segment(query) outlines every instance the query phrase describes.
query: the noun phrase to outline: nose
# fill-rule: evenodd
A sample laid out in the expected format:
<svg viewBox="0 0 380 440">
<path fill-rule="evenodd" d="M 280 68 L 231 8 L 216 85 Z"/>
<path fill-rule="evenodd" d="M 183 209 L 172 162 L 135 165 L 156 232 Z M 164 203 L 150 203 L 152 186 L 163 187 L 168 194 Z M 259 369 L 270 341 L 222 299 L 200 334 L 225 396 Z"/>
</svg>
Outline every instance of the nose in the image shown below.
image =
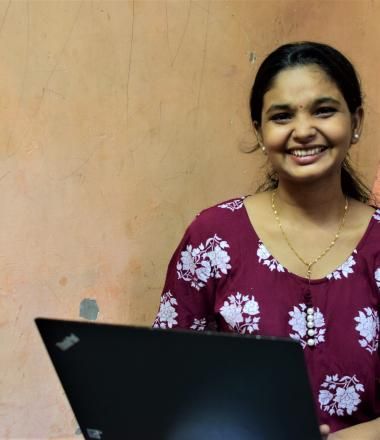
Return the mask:
<svg viewBox="0 0 380 440">
<path fill-rule="evenodd" d="M 312 119 L 306 116 L 298 116 L 295 121 L 293 130 L 292 137 L 295 142 L 304 143 L 310 142 L 316 135 L 317 131 L 313 123 Z"/>
</svg>

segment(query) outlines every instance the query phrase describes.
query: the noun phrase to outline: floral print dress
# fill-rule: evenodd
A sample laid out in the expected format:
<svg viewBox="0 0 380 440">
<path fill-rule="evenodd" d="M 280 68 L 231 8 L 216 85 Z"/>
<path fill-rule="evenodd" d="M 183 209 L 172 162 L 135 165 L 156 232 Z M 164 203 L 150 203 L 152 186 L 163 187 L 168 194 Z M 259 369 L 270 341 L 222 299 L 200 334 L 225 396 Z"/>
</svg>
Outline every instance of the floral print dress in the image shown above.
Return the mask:
<svg viewBox="0 0 380 440">
<path fill-rule="evenodd" d="M 252 227 L 243 202 L 244 197 L 226 202 L 202 211 L 190 225 L 169 264 L 166 280 L 154 326 L 162 328 L 184 328 L 200 331 L 208 329 L 246 334 L 287 337 L 297 340 L 303 348 L 320 423 L 327 423 L 333 431 L 380 417 L 380 366 L 379 343 L 380 277 L 380 209 L 375 212 L 362 239 L 347 260 L 324 278 L 310 281 L 314 307 L 310 311 L 304 300 L 304 293 L 308 287 L 308 280 L 290 272 L 271 255 Z M 314 347 L 308 346 L 307 313 L 312 313 L 314 320 Z"/>
</svg>

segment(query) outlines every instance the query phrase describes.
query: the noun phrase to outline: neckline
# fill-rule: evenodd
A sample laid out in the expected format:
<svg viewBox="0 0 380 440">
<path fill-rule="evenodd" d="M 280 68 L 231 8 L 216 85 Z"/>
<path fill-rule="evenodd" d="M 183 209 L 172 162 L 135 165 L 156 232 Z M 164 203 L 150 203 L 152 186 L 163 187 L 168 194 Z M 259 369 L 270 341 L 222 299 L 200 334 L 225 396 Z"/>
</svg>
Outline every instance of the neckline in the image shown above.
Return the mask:
<svg viewBox="0 0 380 440">
<path fill-rule="evenodd" d="M 285 264 L 284 266 L 277 258 L 275 258 L 271 253 L 271 257 L 275 259 L 278 264 L 280 264 L 288 275 L 304 283 L 316 284 L 320 284 L 331 280 L 327 276 L 334 273 L 338 269 L 353 256 L 358 253 L 363 246 L 375 222 L 374 216 L 376 212 L 376 210 L 372 215 L 364 232 L 362 236 L 355 247 L 347 257 L 337 266 L 331 271 L 321 278 L 311 279 L 310 281 L 306 278 L 288 270 Z M 246 195 L 243 199 L 243 207 L 245 218 L 248 223 L 248 226 L 251 230 L 256 238 L 258 242 L 262 243 L 270 254 L 269 250 L 264 241 L 260 237 L 257 233 L 251 221 L 246 207 L 244 201 L 250 195 Z"/>
</svg>

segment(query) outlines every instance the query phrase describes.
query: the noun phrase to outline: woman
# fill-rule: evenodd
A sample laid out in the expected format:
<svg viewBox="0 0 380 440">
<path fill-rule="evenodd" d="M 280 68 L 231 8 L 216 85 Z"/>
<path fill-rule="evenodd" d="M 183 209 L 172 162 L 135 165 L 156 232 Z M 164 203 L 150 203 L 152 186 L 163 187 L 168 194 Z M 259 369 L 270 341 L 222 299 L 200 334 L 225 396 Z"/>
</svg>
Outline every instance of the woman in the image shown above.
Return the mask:
<svg viewBox="0 0 380 440">
<path fill-rule="evenodd" d="M 303 42 L 282 46 L 269 55 L 259 68 L 252 90 L 250 103 L 252 120 L 258 143 L 272 168 L 267 181 L 255 195 L 222 203 L 199 214 L 187 230 L 170 263 L 158 314 L 154 326 L 166 328 L 178 327 L 199 330 L 207 328 L 240 333 L 290 337 L 299 341 L 303 347 L 321 423 L 321 431 L 330 439 L 380 439 L 380 368 L 379 349 L 380 271 L 380 212 L 369 205 L 370 193 L 353 172 L 348 160 L 349 149 L 359 141 L 362 129 L 363 113 L 360 85 L 353 67 L 343 55 L 330 46 L 317 43 Z"/>
</svg>

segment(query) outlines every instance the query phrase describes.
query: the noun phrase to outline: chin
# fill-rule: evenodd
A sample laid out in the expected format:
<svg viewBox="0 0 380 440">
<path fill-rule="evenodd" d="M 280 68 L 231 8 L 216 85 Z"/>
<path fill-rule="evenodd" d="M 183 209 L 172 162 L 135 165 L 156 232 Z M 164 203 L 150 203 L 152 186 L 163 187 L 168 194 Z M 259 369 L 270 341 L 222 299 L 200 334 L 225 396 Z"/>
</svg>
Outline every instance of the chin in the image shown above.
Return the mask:
<svg viewBox="0 0 380 440">
<path fill-rule="evenodd" d="M 340 182 L 340 167 L 339 169 L 317 170 L 305 170 L 301 172 L 291 173 L 278 173 L 280 177 L 280 180 L 296 183 L 325 183 L 336 180 Z"/>
</svg>

